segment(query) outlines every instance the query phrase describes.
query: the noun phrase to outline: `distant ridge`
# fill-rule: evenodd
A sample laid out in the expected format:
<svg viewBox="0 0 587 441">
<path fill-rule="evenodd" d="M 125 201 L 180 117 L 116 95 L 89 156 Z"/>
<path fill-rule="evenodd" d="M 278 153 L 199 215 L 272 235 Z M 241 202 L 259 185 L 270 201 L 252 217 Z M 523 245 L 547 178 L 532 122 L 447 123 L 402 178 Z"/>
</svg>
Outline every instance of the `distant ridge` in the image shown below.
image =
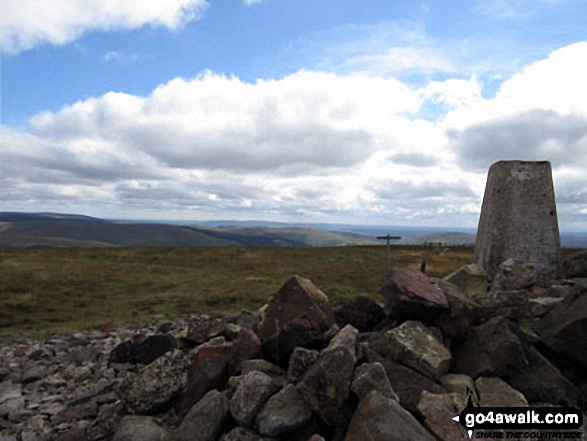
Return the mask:
<svg viewBox="0 0 587 441">
<path fill-rule="evenodd" d="M 0 248 L 49 248 L 72 247 L 214 247 L 223 246 L 244 247 L 248 246 L 267 247 L 283 246 L 294 247 L 362 245 L 377 243 L 372 239 L 358 233 L 341 233 L 311 229 L 295 228 L 241 227 L 218 228 L 163 224 L 105 220 L 81 215 L 46 213 L 28 213 L 0 212 Z"/>
</svg>

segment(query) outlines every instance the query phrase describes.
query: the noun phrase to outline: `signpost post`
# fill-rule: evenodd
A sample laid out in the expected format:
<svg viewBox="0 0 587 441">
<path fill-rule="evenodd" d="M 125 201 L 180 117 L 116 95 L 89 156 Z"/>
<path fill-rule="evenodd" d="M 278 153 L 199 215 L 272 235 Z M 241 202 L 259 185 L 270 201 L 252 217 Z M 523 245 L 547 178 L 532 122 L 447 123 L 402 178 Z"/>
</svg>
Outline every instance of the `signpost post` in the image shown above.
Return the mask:
<svg viewBox="0 0 587 441">
<path fill-rule="evenodd" d="M 387 242 L 387 264 L 386 275 L 391 268 L 391 260 L 390 241 L 393 240 L 398 240 L 402 239 L 401 236 L 392 236 L 388 234 L 385 236 L 377 236 L 378 241 L 379 240 L 386 240 Z"/>
</svg>

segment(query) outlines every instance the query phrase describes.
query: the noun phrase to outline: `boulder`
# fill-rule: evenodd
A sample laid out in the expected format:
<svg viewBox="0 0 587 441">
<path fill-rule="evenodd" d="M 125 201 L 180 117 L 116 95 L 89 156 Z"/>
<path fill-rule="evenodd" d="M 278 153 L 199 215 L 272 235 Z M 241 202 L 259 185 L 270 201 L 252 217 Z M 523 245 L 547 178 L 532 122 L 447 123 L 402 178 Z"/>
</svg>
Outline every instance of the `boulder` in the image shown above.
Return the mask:
<svg viewBox="0 0 587 441">
<path fill-rule="evenodd" d="M 230 367 L 231 375 L 239 371 L 241 363 L 247 360 L 259 357 L 261 354 L 261 341 L 255 332 L 251 329 L 245 328 L 239 332 L 234 343 L 233 349 L 230 361 Z"/>
<path fill-rule="evenodd" d="M 382 364 L 386 372 L 392 388 L 397 395 L 402 406 L 412 413 L 416 413 L 416 407 L 421 395 L 424 390 L 437 394 L 447 393 L 442 387 L 427 377 L 419 373 L 412 369 L 386 358 L 385 358 L 368 348 L 365 351 L 365 358 L 368 363 L 378 362 Z"/>
<path fill-rule="evenodd" d="M 273 381 L 271 377 L 263 373 L 257 371 L 253 371 L 243 376 L 238 385 L 235 392 L 230 401 L 230 411 L 237 424 L 247 427 L 250 426 L 261 407 L 269 397 L 277 391 L 278 387 Z"/>
<path fill-rule="evenodd" d="M 175 439 L 170 432 L 155 421 L 152 417 L 142 416 L 129 416 L 124 417 L 120 422 L 112 441 L 175 441 Z"/>
<path fill-rule="evenodd" d="M 163 355 L 150 364 L 144 367 L 136 373 L 128 375 L 120 385 L 117 392 L 129 412 L 136 414 L 149 414 L 154 412 L 165 405 L 187 385 L 187 359 L 181 351 L 175 350 Z"/>
<path fill-rule="evenodd" d="M 257 415 L 255 422 L 259 432 L 263 435 L 273 437 L 298 430 L 308 424 L 312 418 L 312 412 L 293 384 L 289 384 L 269 399 Z"/>
<path fill-rule="evenodd" d="M 568 357 L 587 367 L 587 339 L 585 338 L 587 330 L 587 287 L 578 285 L 572 294 L 565 297 L 563 301 L 555 306 L 552 310 L 541 319 L 535 329 L 544 344 L 555 352 L 563 354 Z"/>
<path fill-rule="evenodd" d="M 336 425 L 344 416 L 342 411 L 348 400 L 354 371 L 354 362 L 352 356 L 345 348 L 340 347 L 320 354 L 316 363 L 310 366 L 303 379 L 297 386 L 302 396 L 327 425 Z"/>
<path fill-rule="evenodd" d="M 475 321 L 477 324 L 482 323 L 494 317 L 501 316 L 514 320 L 530 316 L 531 309 L 533 305 L 529 301 L 529 291 L 525 290 L 518 290 L 514 291 L 493 291 L 473 296 L 474 300 L 478 306 L 475 309 Z"/>
<path fill-rule="evenodd" d="M 442 312 L 448 310 L 449 306 L 447 298 L 438 284 L 421 272 L 409 267 L 395 267 L 390 270 L 384 284 L 379 287 L 378 292 L 383 295 L 385 302 L 385 311 L 390 317 L 401 321 L 414 319 L 433 324 L 434 319 Z"/>
<path fill-rule="evenodd" d="M 479 398 L 479 403 L 480 407 L 528 407 L 528 402 L 523 394 L 511 387 L 511 386 L 501 379 L 496 377 L 480 377 L 475 381 L 475 385 Z"/>
<path fill-rule="evenodd" d="M 431 432 L 435 434 L 438 439 L 444 441 L 456 441 L 461 440 L 465 441 L 470 439 L 464 427 L 460 424 L 451 419 L 459 414 L 466 407 L 467 399 L 459 394 L 454 393 L 444 394 L 434 394 L 424 391 L 417 406 L 417 410 L 424 420 L 425 424 Z"/>
<path fill-rule="evenodd" d="M 472 394 L 472 401 L 474 405 L 478 405 L 479 399 L 477 392 L 475 388 L 475 383 L 470 376 L 463 374 L 457 374 L 449 373 L 442 376 L 439 381 L 443 388 L 449 393 L 458 393 L 463 399 L 468 400 L 468 394 L 470 390 Z"/>
<path fill-rule="evenodd" d="M 523 370 L 528 367 L 529 363 L 526 357 L 523 343 L 518 336 L 520 332 L 512 322 L 503 317 L 496 317 L 483 324 L 471 328 L 466 339 L 453 347 L 453 360 L 450 372 L 467 374 L 474 379 L 482 375 L 504 377 Z"/>
<path fill-rule="evenodd" d="M 135 352 L 134 352 L 136 363 L 149 364 L 164 354 L 177 348 L 177 340 L 171 335 L 153 335 L 136 344 Z"/>
<path fill-rule="evenodd" d="M 581 395 L 577 387 L 562 374 L 560 370 L 556 367 L 533 346 L 528 345 L 525 350 L 525 354 L 528 361 L 528 366 L 522 370 L 514 373 L 509 378 L 509 383 L 523 394 L 529 402 L 538 402 L 549 403 L 557 405 L 576 406 Z M 580 376 L 584 379 L 584 374 Z"/>
<path fill-rule="evenodd" d="M 469 264 L 460 268 L 455 272 L 444 278 L 443 280 L 451 283 L 457 286 L 464 295 L 471 296 L 477 294 L 481 294 L 486 292 L 488 287 L 488 276 L 485 270 L 476 264 Z"/>
<path fill-rule="evenodd" d="M 351 384 L 351 389 L 357 396 L 360 399 L 364 398 L 371 391 L 376 390 L 383 394 L 386 397 L 399 401 L 399 398 L 392 387 L 384 367 L 381 363 L 377 362 L 372 363 L 365 363 L 356 368 L 355 371 L 353 380 Z"/>
<path fill-rule="evenodd" d="M 359 295 L 358 297 L 334 309 L 334 315 L 337 325 L 341 328 L 349 324 L 361 332 L 368 332 L 373 331 L 376 326 L 386 317 L 384 310 L 376 301 L 364 295 Z"/>
<path fill-rule="evenodd" d="M 226 427 L 227 421 L 229 414 L 229 400 L 221 393 L 213 389 L 205 395 L 198 403 L 193 406 L 183 420 L 181 424 L 175 431 L 175 435 L 178 441 L 215 441 Z"/>
<path fill-rule="evenodd" d="M 188 378 L 187 385 L 179 397 L 176 404 L 176 409 L 180 415 L 185 415 L 192 407 L 196 403 L 208 392 L 214 389 L 222 389 L 225 385 L 228 379 L 228 375 L 229 359 L 222 355 L 216 355 L 211 358 Z"/>
<path fill-rule="evenodd" d="M 296 347 L 293 352 L 289 360 L 289 364 L 287 374 L 287 381 L 291 383 L 296 383 L 303 379 L 309 367 L 317 361 L 319 354 L 318 350 L 311 350 L 300 347 Z"/>
<path fill-rule="evenodd" d="M 563 259 L 562 266 L 563 277 L 567 279 L 580 278 L 587 278 L 587 251 L 582 251 L 577 253 L 567 256 Z"/>
<path fill-rule="evenodd" d="M 457 339 L 465 336 L 473 322 L 475 308 L 477 307 L 476 303 L 461 292 L 458 286 L 446 281 L 437 281 L 443 291 L 448 301 L 449 309 L 440 313 L 436 319 L 435 323 L 442 331 L 444 335 L 452 339 Z"/>
<path fill-rule="evenodd" d="M 357 338 L 359 331 L 351 325 L 347 325 L 339 331 L 332 339 L 327 347 L 322 352 L 326 352 L 331 351 L 337 348 L 341 347 L 348 351 L 352 358 L 355 364 L 357 360 L 357 355 L 356 344 Z"/>
<path fill-rule="evenodd" d="M 416 321 L 408 321 L 384 334 L 387 340 L 389 354 L 395 360 L 399 362 L 415 369 L 419 372 L 435 380 L 447 372 L 451 361 L 451 354 L 435 337 L 432 332 L 421 323 Z"/>
<path fill-rule="evenodd" d="M 190 377 L 207 362 L 214 356 L 222 356 L 228 359 L 232 359 L 234 348 L 234 342 L 226 342 L 225 337 L 216 337 L 203 344 L 200 345 L 191 352 L 191 363 L 188 370 L 188 374 Z"/>
<path fill-rule="evenodd" d="M 344 441 L 405 441 L 409 440 L 430 441 L 435 441 L 434 437 L 407 411 L 396 401 L 386 397 L 377 391 L 373 391 L 361 400 L 352 417 Z"/>
<path fill-rule="evenodd" d="M 325 346 L 324 334 L 334 323 L 334 317 L 326 295 L 315 286 L 311 281 L 298 276 L 294 276 L 282 286 L 278 293 L 273 296 L 268 305 L 258 328 L 258 334 L 263 345 L 263 352 L 274 362 L 282 363 L 286 361 L 296 346 L 319 347 Z"/>
<path fill-rule="evenodd" d="M 534 264 L 520 261 L 515 261 L 512 259 L 508 259 L 500 264 L 491 284 L 490 291 L 512 291 L 529 288 L 537 282 L 538 278 L 538 272 Z"/>
</svg>

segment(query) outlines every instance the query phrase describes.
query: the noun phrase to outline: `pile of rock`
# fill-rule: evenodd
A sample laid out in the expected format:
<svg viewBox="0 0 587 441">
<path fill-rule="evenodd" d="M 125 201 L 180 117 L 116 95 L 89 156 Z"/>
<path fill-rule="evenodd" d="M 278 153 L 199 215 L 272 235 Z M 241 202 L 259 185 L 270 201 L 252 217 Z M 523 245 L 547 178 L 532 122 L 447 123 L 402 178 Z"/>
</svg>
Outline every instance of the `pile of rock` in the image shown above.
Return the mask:
<svg viewBox="0 0 587 441">
<path fill-rule="evenodd" d="M 326 296 L 308 280 L 294 275 L 258 314 L 247 311 L 220 317 L 199 316 L 167 323 L 161 318 L 142 330 L 121 329 L 91 334 L 64 334 L 41 343 L 26 341 L 0 350 L 0 441 L 39 441 L 52 440 L 177 441 L 340 440 L 449 440 L 468 439 L 462 427 L 451 419 L 466 405 L 467 388 L 473 391 L 474 403 L 483 406 L 574 406 L 585 410 L 587 353 L 583 332 L 587 318 L 587 284 L 578 279 L 546 288 L 538 288 L 531 265 L 507 261 L 490 285 L 479 268 L 465 267 L 445 280 L 434 280 L 411 268 L 395 268 L 380 289 L 385 301 L 383 307 L 369 297 L 359 297 L 347 304 L 332 309 Z"/>
</svg>

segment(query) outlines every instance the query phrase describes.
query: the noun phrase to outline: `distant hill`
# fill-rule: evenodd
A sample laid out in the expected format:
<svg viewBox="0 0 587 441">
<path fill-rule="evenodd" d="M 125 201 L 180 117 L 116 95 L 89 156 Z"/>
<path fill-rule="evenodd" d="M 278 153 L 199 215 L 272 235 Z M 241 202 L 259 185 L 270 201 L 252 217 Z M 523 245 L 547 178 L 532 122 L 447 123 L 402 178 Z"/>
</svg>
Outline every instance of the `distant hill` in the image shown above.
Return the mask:
<svg viewBox="0 0 587 441">
<path fill-rule="evenodd" d="M 471 233 L 455 232 L 447 232 L 445 233 L 427 234 L 404 240 L 401 243 L 405 244 L 416 245 L 437 244 L 451 246 L 459 245 L 474 246 L 475 244 L 476 235 Z"/>
<path fill-rule="evenodd" d="M 376 242 L 358 233 L 340 233 L 302 228 L 234 227 L 215 228 L 209 227 L 198 228 L 185 226 L 156 223 L 122 222 L 105 220 L 84 216 L 47 213 L 0 213 L 0 248 L 47 248 L 70 247 L 174 247 L 257 246 L 290 246 L 294 247 L 313 246 L 371 245 Z"/>
</svg>

